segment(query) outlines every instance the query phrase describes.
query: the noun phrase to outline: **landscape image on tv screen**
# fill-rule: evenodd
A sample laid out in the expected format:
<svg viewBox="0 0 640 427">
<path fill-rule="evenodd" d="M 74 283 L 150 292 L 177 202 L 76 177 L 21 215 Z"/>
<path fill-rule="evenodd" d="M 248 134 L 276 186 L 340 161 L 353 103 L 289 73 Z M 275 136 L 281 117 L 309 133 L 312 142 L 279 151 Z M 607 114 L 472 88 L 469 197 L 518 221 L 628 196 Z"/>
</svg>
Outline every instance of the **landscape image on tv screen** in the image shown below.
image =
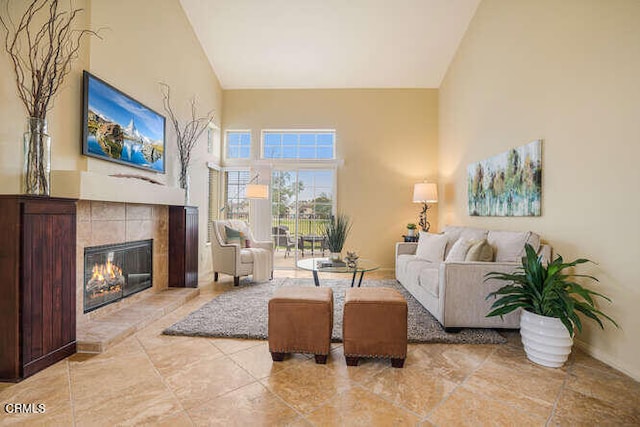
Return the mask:
<svg viewBox="0 0 640 427">
<path fill-rule="evenodd" d="M 83 154 L 157 172 L 165 172 L 165 118 L 161 115 L 150 109 L 85 71 L 84 76 L 84 105 Z"/>
</svg>

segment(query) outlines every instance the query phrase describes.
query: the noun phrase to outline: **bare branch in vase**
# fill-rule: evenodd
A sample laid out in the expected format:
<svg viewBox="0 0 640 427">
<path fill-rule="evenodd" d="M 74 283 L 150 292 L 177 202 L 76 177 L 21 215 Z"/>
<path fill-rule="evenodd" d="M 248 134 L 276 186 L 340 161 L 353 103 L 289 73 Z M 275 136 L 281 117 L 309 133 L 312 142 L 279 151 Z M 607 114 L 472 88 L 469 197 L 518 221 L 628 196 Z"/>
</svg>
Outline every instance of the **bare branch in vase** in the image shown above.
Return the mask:
<svg viewBox="0 0 640 427">
<path fill-rule="evenodd" d="M 77 58 L 82 39 L 88 36 L 94 36 L 101 38 L 96 31 L 86 29 L 76 30 L 73 27 L 83 9 L 61 10 L 58 0 L 32 0 L 17 23 L 12 18 L 10 12 L 11 0 L 0 0 L 3 6 L 0 11 L 0 29 L 4 31 L 5 40 L 4 47 L 11 60 L 15 75 L 18 95 L 30 117 L 45 118 L 47 112 L 51 109 L 53 100 L 71 69 L 71 62 Z M 41 22 L 45 21 L 39 29 L 34 22 Z"/>
<path fill-rule="evenodd" d="M 31 0 L 19 20 L 14 20 L 10 14 L 12 0 L 0 0 L 0 29 L 4 34 L 4 48 L 10 58 L 14 71 L 18 97 L 24 105 L 29 117 L 28 131 L 25 137 L 25 164 L 24 187 L 26 193 L 45 195 L 49 195 L 49 139 L 46 128 L 46 115 L 53 105 L 54 99 L 71 69 L 71 64 L 78 56 L 82 39 L 88 36 L 100 37 L 97 32 L 87 29 L 75 30 L 74 25 L 83 9 L 74 9 L 70 3 L 69 10 L 60 9 L 58 0 Z"/>
<path fill-rule="evenodd" d="M 160 83 L 162 88 L 163 100 L 163 107 L 174 129 L 176 136 L 176 141 L 181 168 L 180 175 L 180 186 L 185 189 L 188 168 L 190 164 L 193 150 L 199 142 L 199 138 L 205 131 L 214 118 L 214 112 L 212 109 L 203 116 L 198 116 L 197 111 L 197 104 L 195 98 L 190 99 L 190 119 L 182 124 L 175 113 L 171 104 L 171 95 L 170 86 L 164 83 Z"/>
</svg>

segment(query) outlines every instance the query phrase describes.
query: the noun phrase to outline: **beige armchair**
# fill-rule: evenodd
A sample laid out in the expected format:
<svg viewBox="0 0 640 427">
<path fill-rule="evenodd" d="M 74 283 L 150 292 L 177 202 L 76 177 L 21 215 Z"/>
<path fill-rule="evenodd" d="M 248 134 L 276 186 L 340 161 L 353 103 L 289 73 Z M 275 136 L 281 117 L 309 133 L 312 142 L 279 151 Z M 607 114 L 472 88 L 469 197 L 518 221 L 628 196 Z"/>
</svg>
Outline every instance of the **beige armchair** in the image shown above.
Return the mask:
<svg viewBox="0 0 640 427">
<path fill-rule="evenodd" d="M 214 281 L 218 280 L 219 272 L 234 276 L 234 285 L 238 287 L 240 276 L 252 275 L 253 281 L 262 281 L 271 279 L 273 275 L 273 241 L 256 241 L 246 223 L 239 220 L 218 220 L 213 222 L 214 235 L 211 244 Z M 249 242 L 249 248 L 241 248 L 237 243 L 226 243 L 225 226 L 238 230 L 243 232 Z"/>
</svg>

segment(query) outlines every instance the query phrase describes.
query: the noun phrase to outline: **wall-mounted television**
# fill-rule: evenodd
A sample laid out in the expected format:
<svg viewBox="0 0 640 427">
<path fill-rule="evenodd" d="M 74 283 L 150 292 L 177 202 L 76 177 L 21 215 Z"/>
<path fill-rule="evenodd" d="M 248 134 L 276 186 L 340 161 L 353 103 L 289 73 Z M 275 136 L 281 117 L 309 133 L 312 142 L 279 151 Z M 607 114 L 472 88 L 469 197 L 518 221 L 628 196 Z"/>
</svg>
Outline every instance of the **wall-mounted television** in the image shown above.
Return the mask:
<svg viewBox="0 0 640 427">
<path fill-rule="evenodd" d="M 85 155 L 158 173 L 165 173 L 165 117 L 123 93 L 107 83 L 86 71 L 83 72 L 83 114 L 82 153 Z"/>
</svg>

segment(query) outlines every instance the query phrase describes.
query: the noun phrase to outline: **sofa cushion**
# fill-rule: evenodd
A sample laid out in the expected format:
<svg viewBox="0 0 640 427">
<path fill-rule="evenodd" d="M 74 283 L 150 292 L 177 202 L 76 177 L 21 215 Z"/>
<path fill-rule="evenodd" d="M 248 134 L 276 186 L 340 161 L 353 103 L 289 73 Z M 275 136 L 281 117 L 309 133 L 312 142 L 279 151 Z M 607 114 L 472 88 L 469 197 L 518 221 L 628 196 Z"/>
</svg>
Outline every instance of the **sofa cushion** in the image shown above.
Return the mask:
<svg viewBox="0 0 640 427">
<path fill-rule="evenodd" d="M 486 238 L 489 230 L 483 229 L 470 227 L 458 226 L 445 226 L 443 232 L 447 237 L 448 241 L 445 250 L 445 259 L 449 253 L 456 241 L 463 237 L 468 240 L 481 240 Z"/>
<path fill-rule="evenodd" d="M 525 252 L 525 243 L 529 243 L 537 253 L 540 245 L 540 238 L 537 234 L 530 232 L 495 231 L 490 231 L 488 235 L 487 240 L 494 250 L 496 262 L 519 262 Z"/>
<path fill-rule="evenodd" d="M 429 261 L 419 258 L 417 256 L 407 262 L 405 273 L 406 280 L 410 283 L 420 284 L 419 280 L 421 272 L 426 268 L 436 267 L 437 270 L 438 263 L 433 263 Z"/>
<path fill-rule="evenodd" d="M 397 256 L 396 262 L 396 266 L 395 267 L 399 275 L 403 276 L 406 273 L 409 262 L 410 262 L 416 259 L 416 255 L 402 254 Z"/>
<path fill-rule="evenodd" d="M 476 241 L 472 241 L 472 244 L 467 253 L 465 259 L 466 262 L 489 262 L 493 261 L 493 251 L 492 247 L 488 243 L 486 239 Z"/>
<path fill-rule="evenodd" d="M 435 298 L 439 298 L 439 269 L 437 264 L 423 266 L 419 273 L 419 285 Z"/>
<path fill-rule="evenodd" d="M 447 242 L 447 236 L 442 234 L 436 234 L 420 231 L 420 235 L 416 252 L 416 257 L 433 262 L 440 262 L 444 260 L 444 253 Z"/>
<path fill-rule="evenodd" d="M 463 237 L 460 237 L 452 246 L 449 252 L 446 256 L 445 262 L 461 262 L 465 261 L 466 255 L 473 243 L 474 242 Z"/>
</svg>

